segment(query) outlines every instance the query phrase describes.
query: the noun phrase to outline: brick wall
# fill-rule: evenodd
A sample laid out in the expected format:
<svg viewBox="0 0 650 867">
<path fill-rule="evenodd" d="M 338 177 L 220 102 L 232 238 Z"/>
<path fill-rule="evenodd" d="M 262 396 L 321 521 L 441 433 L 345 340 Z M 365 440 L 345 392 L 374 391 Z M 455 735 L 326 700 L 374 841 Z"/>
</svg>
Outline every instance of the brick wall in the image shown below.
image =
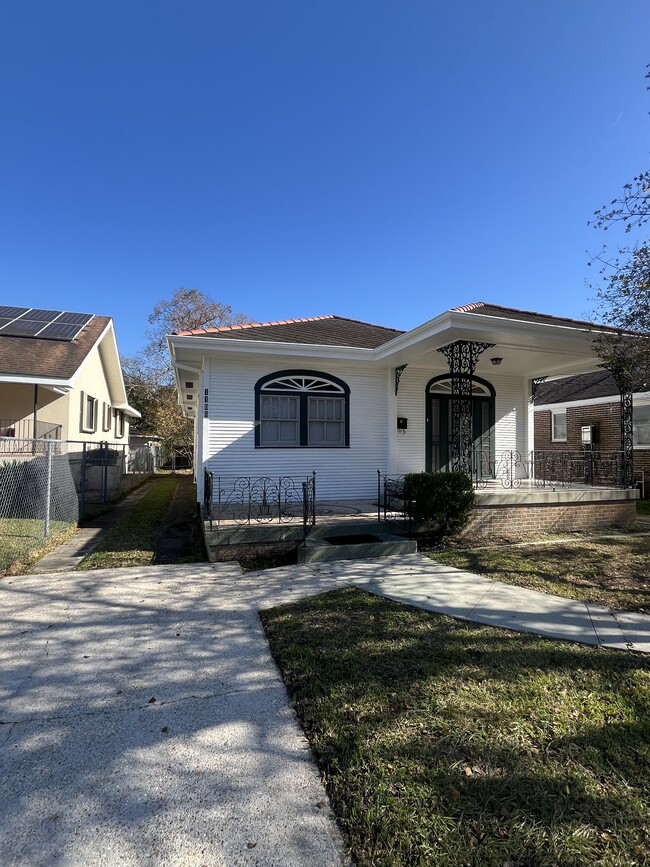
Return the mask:
<svg viewBox="0 0 650 867">
<path fill-rule="evenodd" d="M 546 533 L 560 533 L 628 526 L 634 522 L 636 514 L 635 500 L 606 501 L 605 502 L 548 504 L 507 506 L 479 506 L 474 508 L 468 525 L 461 535 L 469 538 L 520 539 Z"/>
<path fill-rule="evenodd" d="M 581 450 L 581 427 L 584 425 L 597 424 L 599 432 L 599 443 L 596 448 L 602 451 L 621 451 L 620 416 L 620 405 L 618 400 L 612 403 L 587 406 L 567 407 L 567 442 L 551 442 L 551 410 L 535 411 L 534 433 L 535 450 Z M 645 477 L 646 496 L 650 496 L 650 449 L 635 449 L 633 456 L 635 474 L 644 471 Z"/>
</svg>

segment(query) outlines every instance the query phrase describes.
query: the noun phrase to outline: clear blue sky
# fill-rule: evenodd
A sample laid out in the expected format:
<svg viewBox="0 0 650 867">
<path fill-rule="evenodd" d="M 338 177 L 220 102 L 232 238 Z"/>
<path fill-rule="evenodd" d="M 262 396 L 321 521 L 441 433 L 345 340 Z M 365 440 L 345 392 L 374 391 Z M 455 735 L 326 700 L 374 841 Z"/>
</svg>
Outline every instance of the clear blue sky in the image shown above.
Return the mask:
<svg viewBox="0 0 650 867">
<path fill-rule="evenodd" d="M 581 317 L 591 308 L 586 250 L 597 251 L 607 237 L 586 225 L 591 215 L 639 171 L 650 167 L 650 96 L 644 76 L 650 57 L 650 5 L 647 0 L 546 0 L 541 4 L 516 0 L 158 0 L 5 0 L 0 7 L 0 302 L 113 315 L 122 352 L 130 355 L 142 345 L 146 319 L 155 304 L 181 286 L 198 288 L 258 321 L 333 313 L 400 328 L 411 328 L 451 306 L 478 300 Z"/>
</svg>

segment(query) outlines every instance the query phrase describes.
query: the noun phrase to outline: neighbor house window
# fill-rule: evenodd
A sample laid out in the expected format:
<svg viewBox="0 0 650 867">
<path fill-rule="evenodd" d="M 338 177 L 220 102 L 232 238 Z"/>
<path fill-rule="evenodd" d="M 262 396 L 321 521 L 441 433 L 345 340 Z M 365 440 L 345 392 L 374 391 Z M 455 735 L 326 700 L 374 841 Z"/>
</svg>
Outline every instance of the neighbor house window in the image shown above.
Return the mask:
<svg viewBox="0 0 650 867">
<path fill-rule="evenodd" d="M 112 415 L 112 409 L 110 403 L 103 402 L 102 418 L 102 428 L 104 432 L 110 431 L 111 427 Z"/>
<path fill-rule="evenodd" d="M 552 411 L 551 429 L 553 442 L 567 442 L 567 418 L 566 409 L 561 410 Z"/>
<path fill-rule="evenodd" d="M 339 448 L 349 446 L 349 387 L 341 379 L 313 371 L 283 371 L 263 377 L 256 385 L 256 414 L 255 447 L 270 448 L 286 447 Z"/>
<path fill-rule="evenodd" d="M 82 391 L 81 396 L 81 431 L 88 433 L 93 433 L 97 431 L 98 400 L 92 396 Z"/>
<path fill-rule="evenodd" d="M 650 404 L 648 405 L 634 406 L 633 411 L 633 441 L 634 447 L 650 447 Z"/>
<path fill-rule="evenodd" d="M 116 438 L 120 438 L 124 436 L 125 428 L 125 416 L 124 412 L 120 410 L 116 410 L 115 421 L 116 428 L 115 429 Z"/>
</svg>

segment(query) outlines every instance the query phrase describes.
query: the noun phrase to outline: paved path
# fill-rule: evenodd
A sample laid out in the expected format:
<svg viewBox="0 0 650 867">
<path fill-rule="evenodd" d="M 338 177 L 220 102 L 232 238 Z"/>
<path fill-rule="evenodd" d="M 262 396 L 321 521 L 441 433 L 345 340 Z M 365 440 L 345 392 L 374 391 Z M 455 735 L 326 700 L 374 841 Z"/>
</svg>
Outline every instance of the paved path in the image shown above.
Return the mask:
<svg viewBox="0 0 650 867">
<path fill-rule="evenodd" d="M 604 607 L 504 584 L 494 580 L 437 563 L 420 554 L 410 554 L 369 561 L 344 561 L 322 565 L 317 569 L 324 578 L 342 581 L 394 600 L 429 610 L 480 623 L 611 648 L 628 649 L 650 653 L 650 615 L 613 611 Z"/>
<path fill-rule="evenodd" d="M 235 564 L 205 564 L 21 576 L 0 580 L 0 864 L 4 867 L 85 867 L 111 865 L 154 867 L 257 865 L 264 867 L 332 867 L 345 863 L 342 845 L 306 741 L 297 723 L 259 623 L 258 610 L 348 584 L 409 604 L 477 622 L 610 647 L 650 652 L 650 617 L 619 612 L 506 585 L 442 565 L 416 554 L 398 557 L 285 568 L 241 575 Z"/>
<path fill-rule="evenodd" d="M 250 579 L 232 567 L 204 564 L 14 577 L 0 581 L 0 861 L 2 867 L 88 867 L 93 864 L 129 867 L 262 865 L 266 867 L 332 867 L 346 863 L 324 790 L 267 645 L 257 613 L 258 607 L 325 589 L 329 582 L 311 573 L 296 580 L 285 572 Z"/>
</svg>

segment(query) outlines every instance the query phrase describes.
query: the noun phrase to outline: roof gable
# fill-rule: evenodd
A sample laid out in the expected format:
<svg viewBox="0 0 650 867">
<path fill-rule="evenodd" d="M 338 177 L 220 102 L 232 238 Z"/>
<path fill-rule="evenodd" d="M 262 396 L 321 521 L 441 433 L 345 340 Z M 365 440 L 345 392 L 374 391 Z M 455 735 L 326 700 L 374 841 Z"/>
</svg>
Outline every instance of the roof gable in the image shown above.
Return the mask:
<svg viewBox="0 0 650 867">
<path fill-rule="evenodd" d="M 200 336 L 215 339 L 233 339 L 245 341 L 269 342 L 362 348 L 373 349 L 388 342 L 404 332 L 343 317 L 328 315 L 307 318 L 284 320 L 261 323 L 249 323 L 177 332 L 176 336 Z"/>
</svg>

